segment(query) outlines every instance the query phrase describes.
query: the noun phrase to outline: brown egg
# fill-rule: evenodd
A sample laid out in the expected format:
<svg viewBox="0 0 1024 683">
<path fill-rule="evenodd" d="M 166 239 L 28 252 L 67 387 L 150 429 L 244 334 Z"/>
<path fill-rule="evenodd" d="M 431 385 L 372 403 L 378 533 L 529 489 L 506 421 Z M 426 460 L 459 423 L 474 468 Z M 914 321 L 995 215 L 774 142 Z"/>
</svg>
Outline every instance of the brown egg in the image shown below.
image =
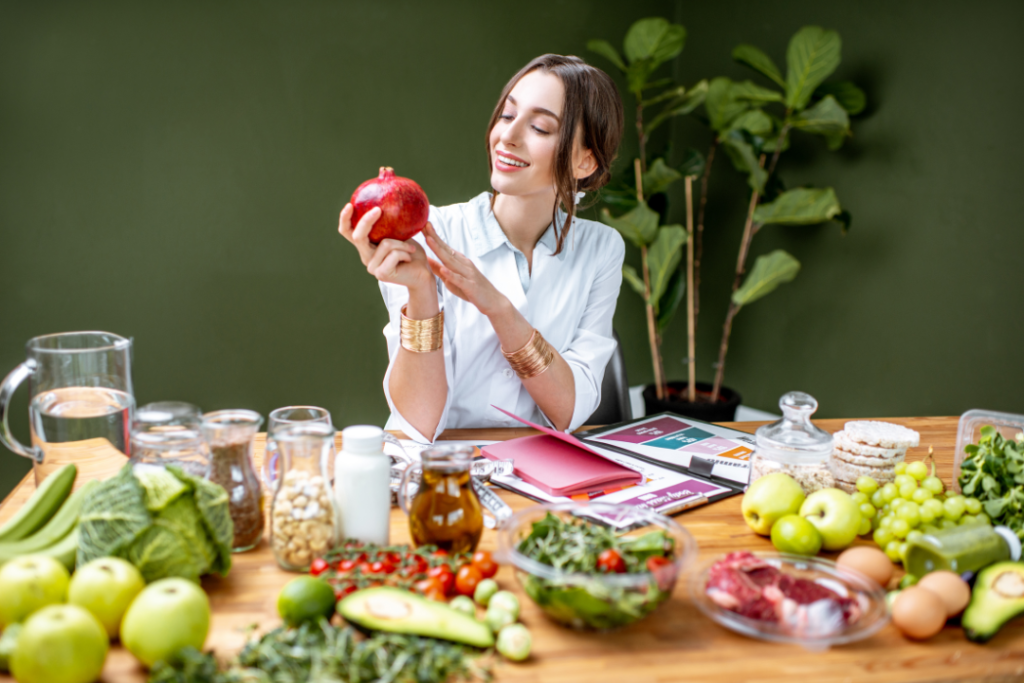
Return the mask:
<svg viewBox="0 0 1024 683">
<path fill-rule="evenodd" d="M 849 548 L 841 553 L 836 561 L 838 566 L 855 570 L 869 577 L 884 588 L 890 580 L 894 570 L 894 565 L 884 553 L 876 547 L 866 546 L 858 546 Z"/>
<path fill-rule="evenodd" d="M 945 604 L 947 617 L 951 617 L 961 612 L 967 605 L 970 600 L 971 594 L 969 586 L 960 576 L 953 572 L 944 570 L 929 573 L 922 577 L 916 585 L 930 590 L 940 597 Z"/>
<path fill-rule="evenodd" d="M 930 590 L 915 585 L 902 591 L 895 600 L 892 609 L 892 619 L 895 626 L 908 638 L 923 640 L 931 637 L 939 632 L 945 624 L 946 618 L 946 611 L 945 604 L 942 599 Z"/>
</svg>

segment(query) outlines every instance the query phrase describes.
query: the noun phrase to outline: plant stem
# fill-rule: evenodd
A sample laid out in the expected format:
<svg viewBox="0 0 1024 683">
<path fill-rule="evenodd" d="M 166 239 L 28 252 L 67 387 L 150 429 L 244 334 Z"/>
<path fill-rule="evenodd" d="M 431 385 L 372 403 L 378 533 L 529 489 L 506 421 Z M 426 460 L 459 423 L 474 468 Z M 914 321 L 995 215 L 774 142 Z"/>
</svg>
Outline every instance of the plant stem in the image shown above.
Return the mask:
<svg viewBox="0 0 1024 683">
<path fill-rule="evenodd" d="M 745 270 L 745 264 L 752 238 L 756 231 L 753 221 L 753 215 L 760 196 L 756 188 L 752 192 L 737 261 L 736 272 L 732 289 L 733 294 L 740 288 Z M 711 398 L 711 403 L 717 403 L 724 375 L 725 360 L 733 318 L 740 308 L 730 298 L 730 304 L 724 326 Z M 764 167 L 765 155 L 761 154 L 759 163 L 760 167 Z"/>
<path fill-rule="evenodd" d="M 687 242 L 687 321 L 688 343 L 688 395 L 687 399 L 691 404 L 696 402 L 695 322 L 694 271 L 694 227 L 692 183 L 693 177 L 688 175 L 684 178 L 685 185 L 687 228 L 688 237 Z"/>
<path fill-rule="evenodd" d="M 645 245 L 641 247 L 642 268 L 645 296 L 645 308 L 651 352 L 657 398 L 662 401 L 665 396 L 665 389 L 660 350 L 660 335 L 658 334 L 653 302 L 651 300 L 651 290 L 648 257 L 648 249 Z M 634 161 L 635 181 L 637 200 L 639 204 L 644 201 L 642 181 L 641 160 L 637 157 Z"/>
<path fill-rule="evenodd" d="M 638 136 L 640 158 L 639 159 L 639 166 L 641 173 L 647 171 L 646 156 L 646 136 L 644 132 L 643 121 L 643 106 L 640 93 L 637 93 L 636 125 Z"/>
<path fill-rule="evenodd" d="M 786 136 L 791 127 L 787 122 L 782 128 L 776 142 L 776 148 L 774 152 L 768 168 L 768 177 L 770 178 L 774 172 L 780 156 L 784 142 Z M 789 116 L 788 110 L 785 116 Z"/>
<path fill-rule="evenodd" d="M 704 227 L 705 211 L 707 202 L 709 177 L 718 144 L 717 136 L 713 141 L 707 155 L 703 174 L 701 180 L 701 194 L 698 213 L 695 238 L 694 273 L 693 289 L 694 297 L 694 310 L 695 328 L 697 319 L 699 315 L 700 301 L 699 295 L 702 252 L 702 238 Z"/>
</svg>

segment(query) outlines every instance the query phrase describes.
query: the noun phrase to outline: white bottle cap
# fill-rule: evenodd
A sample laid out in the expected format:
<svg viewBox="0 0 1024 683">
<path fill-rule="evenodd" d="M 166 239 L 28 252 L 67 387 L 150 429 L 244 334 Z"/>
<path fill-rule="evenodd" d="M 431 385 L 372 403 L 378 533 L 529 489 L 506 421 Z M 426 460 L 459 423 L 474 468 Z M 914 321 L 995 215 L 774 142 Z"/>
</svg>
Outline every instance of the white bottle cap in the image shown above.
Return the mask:
<svg viewBox="0 0 1024 683">
<path fill-rule="evenodd" d="M 1010 552 L 1011 560 L 1017 561 L 1021 558 L 1022 548 L 1021 541 L 1014 531 L 1004 526 L 996 526 L 992 529 L 1001 536 L 1006 542 Z"/>
<path fill-rule="evenodd" d="M 363 454 L 375 454 L 383 452 L 383 430 L 379 427 L 367 425 L 358 425 L 345 428 L 342 432 L 342 451 Z"/>
</svg>

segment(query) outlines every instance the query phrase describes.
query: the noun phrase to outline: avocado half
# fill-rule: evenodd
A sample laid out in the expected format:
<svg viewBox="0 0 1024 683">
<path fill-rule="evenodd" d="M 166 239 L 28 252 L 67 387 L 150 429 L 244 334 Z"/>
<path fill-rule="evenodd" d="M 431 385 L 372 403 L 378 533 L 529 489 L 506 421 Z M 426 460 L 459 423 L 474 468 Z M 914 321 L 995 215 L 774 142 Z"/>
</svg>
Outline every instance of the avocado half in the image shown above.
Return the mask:
<svg viewBox="0 0 1024 683">
<path fill-rule="evenodd" d="M 376 587 L 353 592 L 337 603 L 337 612 L 349 623 L 368 630 L 425 636 L 447 640 L 482 648 L 492 647 L 494 643 L 493 634 L 487 625 L 442 603 L 428 600 L 408 591 L 387 587 Z"/>
<path fill-rule="evenodd" d="M 1009 621 L 1024 612 L 1024 563 L 1007 561 L 993 564 L 981 571 L 977 576 L 970 602 L 963 615 L 961 622 L 967 638 L 973 642 L 983 643 L 989 640 Z"/>
</svg>

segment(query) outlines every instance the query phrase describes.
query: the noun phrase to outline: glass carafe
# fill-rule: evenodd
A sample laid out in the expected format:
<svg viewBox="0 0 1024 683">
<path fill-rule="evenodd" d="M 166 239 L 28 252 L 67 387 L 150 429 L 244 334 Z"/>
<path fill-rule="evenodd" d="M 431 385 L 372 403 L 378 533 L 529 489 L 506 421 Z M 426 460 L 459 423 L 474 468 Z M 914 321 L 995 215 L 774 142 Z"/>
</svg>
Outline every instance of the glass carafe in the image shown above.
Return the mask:
<svg viewBox="0 0 1024 683">
<path fill-rule="evenodd" d="M 399 503 L 409 517 L 410 531 L 414 545 L 432 544 L 451 553 L 471 552 L 477 547 L 483 528 L 483 514 L 480 501 L 472 485 L 471 470 L 474 448 L 466 445 L 449 446 L 441 445 L 424 450 L 421 454 L 421 463 L 411 466 L 406 470 L 399 493 Z M 418 488 L 410 498 L 408 491 L 410 481 L 416 472 L 420 473 Z"/>
<path fill-rule="evenodd" d="M 331 414 L 326 409 L 315 406 L 286 406 L 271 411 L 268 416 L 264 457 L 262 463 L 262 475 L 265 488 L 270 491 L 276 490 L 276 481 L 280 468 L 279 457 L 276 440 L 277 431 L 290 425 L 305 422 L 314 422 L 332 425 Z M 333 461 L 328 466 L 328 472 L 329 480 L 333 480 Z"/>
<path fill-rule="evenodd" d="M 330 484 L 327 478 L 327 465 L 335 456 L 335 429 L 329 424 L 307 421 L 279 428 L 276 433 L 280 471 L 271 506 L 271 547 L 278 564 L 288 571 L 307 571 L 313 559 L 321 556 L 333 547 L 336 541 L 336 516 Z"/>
<path fill-rule="evenodd" d="M 48 475 L 63 465 L 112 451 L 130 455 L 130 433 L 135 405 L 131 373 L 131 340 L 106 332 L 71 332 L 34 337 L 26 343 L 26 359 L 5 377 L 0 387 L 0 441 L 12 451 L 32 460 L 36 484 L 40 484 Z M 29 383 L 29 413 L 32 447 L 27 447 L 16 440 L 9 428 L 9 402 L 16 388 L 28 378 Z"/>
<path fill-rule="evenodd" d="M 222 410 L 203 415 L 202 432 L 210 450 L 209 480 L 222 486 L 228 493 L 230 513 L 234 524 L 234 537 L 232 548 L 233 552 L 243 552 L 256 546 L 262 537 L 264 526 L 261 487 L 252 463 L 253 440 L 262 422 L 262 417 L 252 410 Z"/>
</svg>

